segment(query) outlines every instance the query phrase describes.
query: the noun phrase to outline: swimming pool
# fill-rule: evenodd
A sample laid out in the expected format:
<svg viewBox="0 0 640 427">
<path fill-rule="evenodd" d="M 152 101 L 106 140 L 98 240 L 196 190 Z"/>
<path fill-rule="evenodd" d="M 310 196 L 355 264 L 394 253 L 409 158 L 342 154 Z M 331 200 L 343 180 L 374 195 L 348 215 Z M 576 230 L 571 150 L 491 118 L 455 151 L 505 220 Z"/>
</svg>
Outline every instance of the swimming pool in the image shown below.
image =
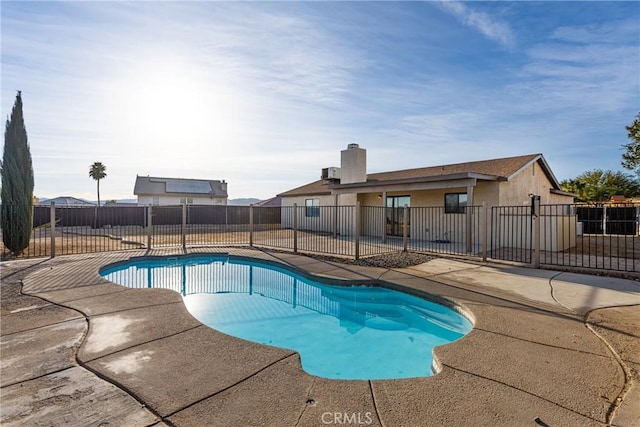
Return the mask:
<svg viewBox="0 0 640 427">
<path fill-rule="evenodd" d="M 108 280 L 131 288 L 167 288 L 180 293 L 189 312 L 202 323 L 224 333 L 263 344 L 295 350 L 300 354 L 303 369 L 310 374 L 331 379 L 381 379 L 423 377 L 434 375 L 433 348 L 459 339 L 473 329 L 469 319 L 450 308 L 422 298 L 378 286 L 346 286 L 324 283 L 311 279 L 281 265 L 253 259 L 220 255 L 191 255 L 171 258 L 140 258 L 102 268 L 100 274 Z"/>
</svg>

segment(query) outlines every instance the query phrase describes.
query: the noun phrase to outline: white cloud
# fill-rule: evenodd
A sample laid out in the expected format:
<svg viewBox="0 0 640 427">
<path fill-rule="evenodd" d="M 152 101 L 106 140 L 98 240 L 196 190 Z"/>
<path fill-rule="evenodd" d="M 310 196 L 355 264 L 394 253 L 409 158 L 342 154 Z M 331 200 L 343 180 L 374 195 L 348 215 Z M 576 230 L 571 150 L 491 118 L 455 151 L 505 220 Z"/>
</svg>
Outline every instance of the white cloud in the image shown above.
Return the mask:
<svg viewBox="0 0 640 427">
<path fill-rule="evenodd" d="M 70 3 L 61 14 L 45 19 L 36 13 L 30 24 L 3 18 L 3 26 L 15 27 L 3 40 L 3 58 L 16 58 L 16 62 L 3 60 L 3 81 L 28 82 L 24 89 L 25 113 L 36 173 L 36 191 L 43 196 L 92 193 L 94 185 L 89 178 L 70 183 L 66 176 L 71 170 L 84 177 L 91 162 L 104 161 L 110 174 L 101 187 L 107 197 L 131 197 L 136 173 L 142 174 L 227 179 L 232 196 L 268 197 L 289 187 L 256 187 L 257 172 L 269 176 L 306 167 L 301 158 L 318 161 L 336 151 L 329 109 L 341 106 L 363 61 L 360 54 L 313 20 L 313 15 L 293 14 L 257 4 L 203 3 L 129 3 L 120 8 L 108 3 Z M 324 146 L 322 154 L 293 155 Z M 8 111 L 13 100 L 3 95 L 3 110 Z M 25 65 L 35 60 L 39 66 L 25 69 Z M 317 163 L 313 168 L 313 176 L 320 174 Z M 240 184 L 251 178 L 253 184 Z"/>
<path fill-rule="evenodd" d="M 589 19 L 570 16 L 573 2 L 558 7 L 566 11 L 555 28 L 550 19 L 542 32 L 523 11 L 546 12 L 546 6 L 533 2 L 523 6 L 446 2 L 440 6 L 457 19 L 444 20 L 427 5 L 412 2 L 318 3 L 205 2 L 53 3 L 51 8 L 32 8 L 29 3 L 9 2 L 9 10 L 3 8 L 2 69 L 4 113 L 9 112 L 17 89 L 23 89 L 26 123 L 33 154 L 37 196 L 72 195 L 95 199 L 95 182 L 88 177 L 88 166 L 96 160 L 107 164 L 109 176 L 100 186 L 104 198 L 131 198 L 135 174 L 227 179 L 231 197 L 269 197 L 318 178 L 321 167 L 339 166 L 339 151 L 352 141 L 368 149 L 370 172 L 543 151 L 553 165 L 586 165 L 589 156 L 605 168 L 618 166 L 619 152 L 610 148 L 600 153 L 602 140 L 615 147 L 618 128 L 623 144 L 627 110 L 638 107 L 637 21 L 593 18 L 597 26 L 588 24 Z M 469 43 L 468 28 L 494 43 Z M 495 44 L 514 49 L 499 53 Z M 516 47 L 515 25 L 521 35 Z M 566 171 L 555 170 L 561 180 Z M 503 11 L 513 20 L 503 21 Z"/>
<path fill-rule="evenodd" d="M 443 1 L 441 4 L 442 8 L 454 16 L 465 25 L 477 31 L 489 39 L 494 41 L 507 48 L 513 48 L 516 44 L 515 36 L 509 24 L 498 19 L 484 12 L 474 10 L 462 2 L 454 1 Z"/>
<path fill-rule="evenodd" d="M 554 42 L 539 42 L 526 51 L 528 61 L 523 65 L 518 83 L 512 84 L 511 89 L 525 97 L 534 101 L 533 107 L 540 111 L 554 111 L 566 114 L 569 108 L 573 114 L 605 113 L 620 111 L 632 105 L 638 105 L 640 90 L 638 76 L 639 69 L 637 35 L 637 21 L 627 20 L 612 25 L 560 27 L 549 36 Z M 636 29 L 635 35 L 627 30 L 634 25 Z M 615 39 L 611 36 L 614 31 L 618 35 Z"/>
</svg>

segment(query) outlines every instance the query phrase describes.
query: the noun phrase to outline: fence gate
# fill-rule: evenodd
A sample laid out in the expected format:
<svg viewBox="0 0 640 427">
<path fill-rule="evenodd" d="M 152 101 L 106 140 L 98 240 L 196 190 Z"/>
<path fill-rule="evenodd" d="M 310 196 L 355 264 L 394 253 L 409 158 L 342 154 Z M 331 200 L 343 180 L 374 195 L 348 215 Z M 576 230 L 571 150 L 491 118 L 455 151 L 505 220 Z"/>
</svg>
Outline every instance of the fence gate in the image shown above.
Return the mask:
<svg viewBox="0 0 640 427">
<path fill-rule="evenodd" d="M 530 206 L 491 206 L 490 241 L 490 258 L 527 263 L 532 262 L 533 242 L 533 220 Z"/>
</svg>

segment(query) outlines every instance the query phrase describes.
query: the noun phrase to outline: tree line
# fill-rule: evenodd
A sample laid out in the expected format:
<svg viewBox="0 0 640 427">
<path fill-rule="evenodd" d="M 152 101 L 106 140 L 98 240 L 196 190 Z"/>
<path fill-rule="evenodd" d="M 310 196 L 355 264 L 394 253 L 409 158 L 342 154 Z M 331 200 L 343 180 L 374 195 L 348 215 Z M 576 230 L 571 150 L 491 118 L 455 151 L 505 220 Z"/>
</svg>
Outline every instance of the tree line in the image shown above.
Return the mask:
<svg viewBox="0 0 640 427">
<path fill-rule="evenodd" d="M 625 127 L 628 133 L 629 143 L 622 145 L 623 152 L 621 165 L 626 169 L 634 171 L 635 175 L 619 171 L 596 169 L 584 172 L 575 178 L 564 180 L 560 183 L 563 190 L 573 193 L 577 195 L 576 201 L 585 202 L 607 202 L 615 195 L 622 195 L 628 198 L 640 197 L 640 113 L 638 113 L 631 125 Z"/>
</svg>

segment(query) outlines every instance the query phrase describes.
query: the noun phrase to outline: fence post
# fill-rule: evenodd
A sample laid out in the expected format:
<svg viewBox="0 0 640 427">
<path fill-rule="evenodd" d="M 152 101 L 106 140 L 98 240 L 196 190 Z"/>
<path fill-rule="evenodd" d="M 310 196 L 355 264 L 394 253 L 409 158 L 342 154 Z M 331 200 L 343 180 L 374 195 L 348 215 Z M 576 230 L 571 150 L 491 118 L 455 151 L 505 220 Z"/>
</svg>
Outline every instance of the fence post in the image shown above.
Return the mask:
<svg viewBox="0 0 640 427">
<path fill-rule="evenodd" d="M 360 257 L 360 237 L 361 229 L 360 231 L 361 225 L 361 206 L 359 201 L 356 202 L 355 211 L 355 252 L 354 256 L 357 261 Z"/>
<path fill-rule="evenodd" d="M 466 245 L 466 253 L 472 253 L 472 247 L 473 215 L 473 206 L 466 206 L 465 211 L 465 223 Z"/>
<path fill-rule="evenodd" d="M 150 250 L 152 249 L 152 227 L 153 229 L 152 220 L 152 206 L 150 203 L 147 209 L 147 249 Z"/>
<path fill-rule="evenodd" d="M 540 200 L 539 196 L 534 196 L 534 216 L 533 214 L 534 228 L 533 232 L 534 234 L 533 238 L 534 240 L 534 252 L 532 261 L 534 268 L 540 268 L 540 234 L 541 230 L 540 207 Z"/>
<path fill-rule="evenodd" d="M 254 206 L 252 203 L 249 208 L 249 243 L 250 247 L 253 247 L 253 242 L 254 222 Z"/>
<path fill-rule="evenodd" d="M 409 205 L 405 204 L 403 210 L 403 252 L 407 252 L 408 236 L 408 227 L 409 213 L 408 206 Z"/>
<path fill-rule="evenodd" d="M 483 262 L 487 262 L 488 242 L 488 230 L 489 222 L 488 211 L 488 207 L 484 201 L 482 203 L 482 230 L 481 234 L 482 244 L 482 258 Z"/>
<path fill-rule="evenodd" d="M 386 222 L 387 208 L 386 203 L 387 196 L 386 191 L 383 191 L 382 196 L 382 213 L 381 217 L 382 227 L 382 231 L 381 235 L 382 239 L 382 243 L 385 244 L 387 235 L 386 230 Z"/>
<path fill-rule="evenodd" d="M 55 253 L 56 251 L 56 242 L 55 238 L 56 230 L 56 225 L 55 206 L 55 202 L 51 202 L 50 209 L 50 230 L 51 258 L 53 258 L 57 255 Z"/>
<path fill-rule="evenodd" d="M 339 214 L 338 201 L 338 196 L 337 193 L 334 197 L 334 202 L 333 229 L 333 238 L 336 239 L 338 234 L 338 225 L 339 217 L 338 212 Z"/>
<path fill-rule="evenodd" d="M 184 251 L 186 248 L 186 230 L 187 216 L 186 207 L 187 207 L 185 203 L 183 203 L 182 206 L 182 216 L 181 233 L 182 247 Z"/>
<path fill-rule="evenodd" d="M 293 245 L 293 249 L 294 253 L 297 253 L 298 249 L 297 233 L 298 223 L 297 225 L 298 219 L 297 217 L 298 213 L 298 207 L 296 203 L 294 203 L 293 208 L 293 241 L 294 239 Z"/>
</svg>

